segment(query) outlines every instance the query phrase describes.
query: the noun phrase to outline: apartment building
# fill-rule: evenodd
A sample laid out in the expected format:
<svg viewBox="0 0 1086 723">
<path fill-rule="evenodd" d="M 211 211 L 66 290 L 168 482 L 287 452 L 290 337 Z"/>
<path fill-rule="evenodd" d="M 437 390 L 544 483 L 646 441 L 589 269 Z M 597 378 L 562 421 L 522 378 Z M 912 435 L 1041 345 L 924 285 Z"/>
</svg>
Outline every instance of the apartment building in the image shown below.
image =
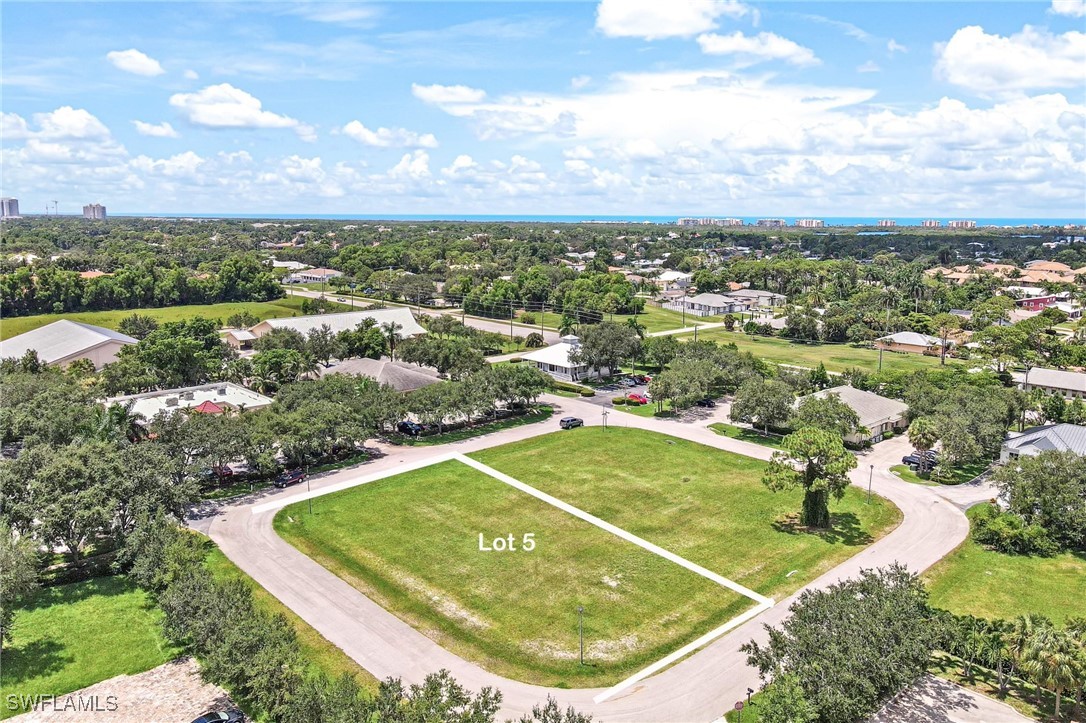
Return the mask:
<svg viewBox="0 0 1086 723">
<path fill-rule="evenodd" d="M 96 220 L 103 220 L 107 218 L 106 206 L 96 203 L 83 206 L 83 216 L 85 219 Z"/>
</svg>

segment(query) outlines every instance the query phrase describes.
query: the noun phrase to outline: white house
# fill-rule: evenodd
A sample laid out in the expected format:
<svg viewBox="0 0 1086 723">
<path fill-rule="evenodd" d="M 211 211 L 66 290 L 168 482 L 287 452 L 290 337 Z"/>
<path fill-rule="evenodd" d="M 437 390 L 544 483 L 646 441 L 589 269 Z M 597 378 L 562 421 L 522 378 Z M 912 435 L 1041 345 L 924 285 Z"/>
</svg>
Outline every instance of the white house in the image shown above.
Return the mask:
<svg viewBox="0 0 1086 723">
<path fill-rule="evenodd" d="M 747 311 L 750 307 L 749 303 L 735 298 L 727 294 L 701 293 L 691 297 L 685 298 L 680 301 L 686 308 L 686 312 L 698 316 L 713 316 L 731 313 L 739 313 Z"/>
<path fill-rule="evenodd" d="M 569 357 L 580 348 L 580 339 L 574 335 L 562 336 L 559 343 L 525 354 L 522 358 L 526 361 L 535 364 L 537 368 L 557 379 L 568 381 L 577 381 L 593 373 L 588 365 L 574 362 Z M 600 372 L 606 376 L 611 372 L 605 368 Z"/>
<path fill-rule="evenodd" d="M 1086 426 L 1070 424 L 1055 424 L 1031 428 L 1020 434 L 1008 438 L 1001 447 L 1000 462 L 1005 462 L 1023 456 L 1035 456 L 1044 451 L 1069 451 L 1081 456 L 1086 455 Z"/>
<path fill-rule="evenodd" d="M 293 329 L 305 335 L 311 330 L 326 325 L 335 333 L 354 329 L 366 319 L 373 319 L 379 326 L 389 322 L 400 325 L 398 332 L 401 338 L 411 337 L 425 334 L 426 330 L 419 324 L 409 308 L 403 307 L 389 307 L 391 308 L 338 313 L 268 319 L 250 328 L 249 331 L 256 339 L 273 330 L 282 328 Z M 230 337 L 228 332 L 226 341 L 230 342 Z"/>
<path fill-rule="evenodd" d="M 118 352 L 125 346 L 136 344 L 137 339 L 111 329 L 63 319 L 0 342 L 0 358 L 20 358 L 29 350 L 36 351 L 39 359 L 47 365 L 64 367 L 79 359 L 89 359 L 97 369 L 116 360 Z"/>
<path fill-rule="evenodd" d="M 688 288 L 692 279 L 692 275 L 687 273 L 671 270 L 665 270 L 652 281 L 663 290 L 684 289 Z"/>
<path fill-rule="evenodd" d="M 745 302 L 750 306 L 774 308 L 785 304 L 788 300 L 784 295 L 767 291 L 756 289 L 745 288 L 736 290 L 730 291 L 726 295 L 739 302 Z"/>
<path fill-rule="evenodd" d="M 328 281 L 332 278 L 344 276 L 342 272 L 333 269 L 323 268 L 316 268 L 297 271 L 291 274 L 284 279 L 284 283 L 323 283 Z"/>
<path fill-rule="evenodd" d="M 228 382 L 218 382 L 203 385 L 114 397 L 105 400 L 105 405 L 133 403 L 131 412 L 141 414 L 148 422 L 161 412 L 171 412 L 181 409 L 190 409 L 201 413 L 218 414 L 234 410 L 252 410 L 266 407 L 274 403 L 273 399 L 242 386 Z"/>
<path fill-rule="evenodd" d="M 1015 373 L 1011 375 L 1014 380 L 1023 391 L 1029 391 L 1033 389 L 1040 389 L 1048 393 L 1062 395 L 1068 400 L 1076 398 L 1086 398 L 1086 374 L 1077 372 L 1043 368 L 1031 368 L 1023 373 Z"/>
</svg>

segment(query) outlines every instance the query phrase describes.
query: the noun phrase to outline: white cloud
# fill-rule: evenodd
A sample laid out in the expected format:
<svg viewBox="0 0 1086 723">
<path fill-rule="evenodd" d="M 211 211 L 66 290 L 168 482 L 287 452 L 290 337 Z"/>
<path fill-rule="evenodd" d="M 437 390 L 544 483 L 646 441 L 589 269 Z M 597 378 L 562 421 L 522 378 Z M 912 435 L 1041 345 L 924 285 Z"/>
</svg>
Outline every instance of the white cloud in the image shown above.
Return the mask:
<svg viewBox="0 0 1086 723">
<path fill-rule="evenodd" d="M 689 37 L 717 28 L 717 18 L 723 16 L 738 18 L 750 12 L 747 6 L 734 0 L 677 0 L 670 2 L 659 0 L 601 0 L 597 8 L 596 28 L 608 37 L 638 37 L 650 40 L 675 37 Z"/>
<path fill-rule="evenodd" d="M 402 128 L 390 128 L 380 127 L 375 130 L 369 129 L 359 121 L 355 120 L 348 123 L 340 130 L 343 134 L 365 145 L 377 147 L 403 147 L 436 148 L 438 144 L 436 137 L 429 133 L 422 134 Z"/>
<path fill-rule="evenodd" d="M 857 72 L 862 73 L 871 73 L 880 72 L 881 70 L 880 66 L 873 61 L 870 60 L 857 67 Z"/>
<path fill-rule="evenodd" d="M 313 127 L 296 119 L 264 110 L 261 101 L 250 94 L 227 83 L 206 87 L 194 93 L 177 93 L 170 97 L 169 103 L 180 111 L 188 121 L 196 125 L 212 128 L 288 128 L 294 130 L 301 139 L 307 141 L 316 141 L 316 134 Z"/>
<path fill-rule="evenodd" d="M 950 40 L 935 46 L 936 61 L 935 74 L 950 83 L 983 94 L 1000 94 L 1028 90 L 1083 86 L 1086 63 L 1086 33 L 1073 31 L 1055 35 L 1045 29 L 1025 26 L 1021 32 L 1008 37 L 986 33 L 980 26 L 968 26 L 957 30 Z"/>
<path fill-rule="evenodd" d="M 441 169 L 441 174 L 450 178 L 455 178 L 469 172 L 477 170 L 479 166 L 470 155 L 462 154 L 456 157 L 448 167 Z"/>
<path fill-rule="evenodd" d="M 122 51 L 111 51 L 105 56 L 114 66 L 123 71 L 143 76 L 151 77 L 161 75 L 166 72 L 159 62 L 140 51 L 135 49 L 130 49 Z"/>
<path fill-rule="evenodd" d="M 429 161 L 429 156 L 425 151 L 417 150 L 411 153 L 405 154 L 397 164 L 388 171 L 387 175 L 392 178 L 411 180 L 419 180 L 430 176 Z"/>
<path fill-rule="evenodd" d="M 379 9 L 373 5 L 356 2 L 352 3 L 344 2 L 338 3 L 310 2 L 301 3 L 287 11 L 290 15 L 295 15 L 314 22 L 342 25 L 349 27 L 362 28 L 372 27 L 380 14 Z"/>
<path fill-rule="evenodd" d="M 162 159 L 153 159 L 145 155 L 138 156 L 131 161 L 130 165 L 135 169 L 144 173 L 157 174 L 168 177 L 195 177 L 202 166 L 207 162 L 193 151 L 186 151 L 168 158 Z"/>
<path fill-rule="evenodd" d="M 1086 17 L 1086 0 L 1053 0 L 1049 12 L 1054 14 L 1063 15 L 1074 17 Z"/>
<path fill-rule="evenodd" d="M 437 84 L 427 85 L 412 84 L 412 92 L 415 97 L 427 103 L 434 104 L 469 103 L 482 101 L 487 95 L 484 91 L 463 85 L 455 85 L 449 86 Z"/>
<path fill-rule="evenodd" d="M 712 55 L 735 55 L 753 62 L 780 60 L 794 65 L 803 66 L 814 65 L 820 62 L 811 50 L 788 39 L 770 32 L 762 32 L 755 36 L 747 36 L 737 31 L 728 35 L 710 34 L 699 35 L 697 40 L 703 52 Z"/>
<path fill-rule="evenodd" d="M 179 135 L 169 122 L 164 121 L 157 124 L 153 124 L 138 120 L 131 121 L 135 125 L 137 132 L 141 135 L 152 137 L 177 138 Z"/>
<path fill-rule="evenodd" d="M 199 74 L 195 70 L 191 69 L 186 69 L 183 74 L 184 78 L 190 80 L 195 80 L 199 79 Z"/>
<path fill-rule="evenodd" d="M 891 38 L 887 42 L 887 49 L 888 53 L 892 55 L 896 52 L 906 53 L 908 52 L 908 48 L 902 44 Z"/>
<path fill-rule="evenodd" d="M 573 89 L 580 89 L 585 87 L 591 83 L 592 78 L 588 75 L 579 75 L 571 78 L 570 84 Z"/>
</svg>

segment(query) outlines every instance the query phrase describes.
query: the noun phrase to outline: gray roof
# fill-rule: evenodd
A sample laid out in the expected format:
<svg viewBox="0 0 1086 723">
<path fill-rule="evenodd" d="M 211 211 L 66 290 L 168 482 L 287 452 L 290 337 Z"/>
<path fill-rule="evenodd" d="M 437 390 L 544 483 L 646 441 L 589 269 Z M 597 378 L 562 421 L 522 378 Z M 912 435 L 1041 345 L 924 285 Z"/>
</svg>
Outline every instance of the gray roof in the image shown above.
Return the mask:
<svg viewBox="0 0 1086 723">
<path fill-rule="evenodd" d="M 900 332 L 879 338 L 879 341 L 888 341 L 897 344 L 920 346 L 942 346 L 941 340 L 937 337 L 919 333 L 918 332 Z"/>
<path fill-rule="evenodd" d="M 1061 370 L 1042 368 L 1033 368 L 1024 373 L 1017 373 L 1013 375 L 1016 381 L 1026 385 L 1039 386 L 1077 392 L 1086 392 L 1086 374 Z"/>
<path fill-rule="evenodd" d="M 725 295 L 737 298 L 761 298 L 763 299 L 774 298 L 785 299 L 783 295 L 763 290 L 745 288 L 729 292 Z"/>
<path fill-rule="evenodd" d="M 401 392 L 409 392 L 441 381 L 434 370 L 416 365 L 380 359 L 359 358 L 341 361 L 327 368 L 321 367 L 319 371 L 322 376 L 333 374 L 363 375 L 374 379 L 382 384 L 388 385 Z"/>
<path fill-rule="evenodd" d="M 111 341 L 116 341 L 125 344 L 137 344 L 137 339 L 111 329 L 63 319 L 0 342 L 0 358 L 20 358 L 27 350 L 34 349 L 40 359 L 47 364 L 65 360 Z"/>
<path fill-rule="evenodd" d="M 711 307 L 729 307 L 738 303 L 738 299 L 725 295 L 710 293 L 700 293 L 687 299 L 687 303 L 698 304 Z"/>
<path fill-rule="evenodd" d="M 1004 448 L 1030 456 L 1036 455 L 1044 451 L 1070 451 L 1079 455 L 1086 455 L 1086 427 L 1072 424 L 1056 424 L 1036 427 L 1028 430 L 1023 433 L 1004 442 Z"/>
<path fill-rule="evenodd" d="M 389 307 L 391 308 L 305 316 L 268 319 L 252 328 L 254 330 L 266 324 L 270 329 L 283 328 L 290 328 L 306 334 L 312 329 L 327 325 L 335 332 L 355 329 L 364 319 L 373 318 L 379 325 L 388 322 L 400 324 L 399 336 L 408 337 L 425 334 L 426 330 L 417 322 L 410 309 L 405 307 Z"/>
<path fill-rule="evenodd" d="M 858 389 L 851 386 L 843 385 L 820 391 L 808 396 L 823 398 L 832 395 L 838 396 L 840 400 L 854 410 L 858 414 L 860 426 L 870 428 L 887 421 L 894 421 L 904 418 L 909 407 L 905 402 L 884 397 L 874 393 Z"/>
</svg>

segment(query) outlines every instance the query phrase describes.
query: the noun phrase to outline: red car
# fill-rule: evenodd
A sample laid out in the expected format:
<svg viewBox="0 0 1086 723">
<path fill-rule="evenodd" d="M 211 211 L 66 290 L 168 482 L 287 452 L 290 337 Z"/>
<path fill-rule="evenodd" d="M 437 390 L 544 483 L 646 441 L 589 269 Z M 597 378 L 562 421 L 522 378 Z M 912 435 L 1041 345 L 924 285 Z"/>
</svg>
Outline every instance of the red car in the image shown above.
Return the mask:
<svg viewBox="0 0 1086 723">
<path fill-rule="evenodd" d="M 643 395 L 634 393 L 628 395 L 628 399 L 635 402 L 642 404 L 648 404 L 649 402 L 648 398 Z"/>
</svg>

